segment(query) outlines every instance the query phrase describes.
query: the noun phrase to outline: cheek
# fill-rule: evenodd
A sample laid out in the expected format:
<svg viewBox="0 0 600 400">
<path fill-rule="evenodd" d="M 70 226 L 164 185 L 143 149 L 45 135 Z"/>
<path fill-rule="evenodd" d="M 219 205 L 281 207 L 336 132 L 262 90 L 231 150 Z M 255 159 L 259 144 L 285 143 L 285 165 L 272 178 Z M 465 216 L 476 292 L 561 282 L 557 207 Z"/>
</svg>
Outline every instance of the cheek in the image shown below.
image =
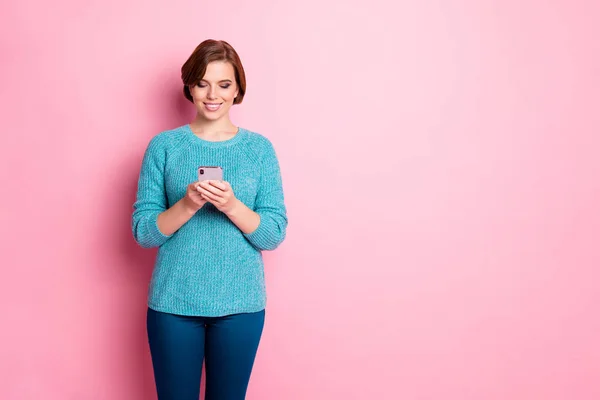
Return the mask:
<svg viewBox="0 0 600 400">
<path fill-rule="evenodd" d="M 200 88 L 196 87 L 195 87 L 191 89 L 190 90 L 191 94 L 194 99 L 199 100 L 197 99 L 202 99 L 204 95 L 203 94 Z"/>
<path fill-rule="evenodd" d="M 229 91 L 226 93 L 224 93 L 222 97 L 228 101 L 229 102 L 233 102 L 233 101 L 235 97 L 235 91 Z"/>
</svg>

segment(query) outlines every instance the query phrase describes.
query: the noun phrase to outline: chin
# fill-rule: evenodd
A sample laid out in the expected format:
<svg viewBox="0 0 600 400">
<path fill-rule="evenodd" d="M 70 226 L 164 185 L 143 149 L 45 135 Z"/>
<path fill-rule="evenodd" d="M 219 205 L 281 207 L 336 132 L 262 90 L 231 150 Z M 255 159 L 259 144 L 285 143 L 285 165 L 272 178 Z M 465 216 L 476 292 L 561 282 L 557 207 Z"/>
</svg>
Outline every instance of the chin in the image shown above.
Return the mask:
<svg viewBox="0 0 600 400">
<path fill-rule="evenodd" d="M 208 120 L 217 120 L 223 117 L 224 114 L 220 113 L 219 114 L 202 112 L 203 117 Z"/>
</svg>

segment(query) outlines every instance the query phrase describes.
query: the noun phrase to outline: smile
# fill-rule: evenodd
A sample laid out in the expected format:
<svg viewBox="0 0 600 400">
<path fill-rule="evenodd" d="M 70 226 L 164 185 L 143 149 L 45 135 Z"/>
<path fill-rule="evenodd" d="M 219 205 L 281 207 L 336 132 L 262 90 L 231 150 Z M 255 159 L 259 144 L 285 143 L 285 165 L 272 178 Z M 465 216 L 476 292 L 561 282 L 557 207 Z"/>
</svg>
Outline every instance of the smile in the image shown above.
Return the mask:
<svg viewBox="0 0 600 400">
<path fill-rule="evenodd" d="M 222 103 L 204 103 L 205 107 L 208 111 L 216 111 L 221 107 Z"/>
</svg>

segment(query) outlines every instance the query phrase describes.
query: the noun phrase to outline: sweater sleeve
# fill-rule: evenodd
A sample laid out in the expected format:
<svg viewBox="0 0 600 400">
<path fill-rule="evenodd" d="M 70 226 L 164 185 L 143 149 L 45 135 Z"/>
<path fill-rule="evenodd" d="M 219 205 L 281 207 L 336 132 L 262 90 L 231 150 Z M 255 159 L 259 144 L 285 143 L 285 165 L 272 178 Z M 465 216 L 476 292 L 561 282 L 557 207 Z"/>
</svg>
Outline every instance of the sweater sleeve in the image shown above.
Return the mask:
<svg viewBox="0 0 600 400">
<path fill-rule="evenodd" d="M 260 223 L 256 230 L 250 233 L 244 235 L 250 242 L 255 247 L 260 250 L 275 250 L 285 239 L 288 222 L 279 163 L 273 145 L 268 141 L 261 162 L 261 175 L 254 210 L 260 217 Z"/>
<path fill-rule="evenodd" d="M 154 137 L 150 142 L 145 152 L 143 159 L 138 181 L 138 186 L 136 199 L 133 205 L 132 224 L 132 230 L 134 238 L 141 247 L 148 248 L 160 246 L 168 240 L 172 235 L 165 235 L 158 229 L 157 220 L 158 215 L 167 209 L 167 200 L 164 182 L 164 170 L 166 155 L 166 150 L 159 135 Z"/>
</svg>

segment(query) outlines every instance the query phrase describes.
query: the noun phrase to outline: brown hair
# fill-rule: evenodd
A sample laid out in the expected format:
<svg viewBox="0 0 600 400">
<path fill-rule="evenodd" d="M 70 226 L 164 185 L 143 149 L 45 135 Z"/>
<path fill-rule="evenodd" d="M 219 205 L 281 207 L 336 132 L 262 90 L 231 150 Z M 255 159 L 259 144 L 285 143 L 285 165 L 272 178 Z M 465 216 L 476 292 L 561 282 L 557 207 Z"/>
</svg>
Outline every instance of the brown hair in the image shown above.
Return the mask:
<svg viewBox="0 0 600 400">
<path fill-rule="evenodd" d="M 193 99 L 191 95 L 189 87 L 197 84 L 204 77 L 208 63 L 215 61 L 225 61 L 230 63 L 234 67 L 236 81 L 238 89 L 238 94 L 235 98 L 233 104 L 241 104 L 246 90 L 246 82 L 244 69 L 237 53 L 231 45 L 225 41 L 219 40 L 208 39 L 199 44 L 181 68 L 181 77 L 184 85 L 183 89 L 184 95 L 189 101 L 193 103 Z"/>
</svg>

